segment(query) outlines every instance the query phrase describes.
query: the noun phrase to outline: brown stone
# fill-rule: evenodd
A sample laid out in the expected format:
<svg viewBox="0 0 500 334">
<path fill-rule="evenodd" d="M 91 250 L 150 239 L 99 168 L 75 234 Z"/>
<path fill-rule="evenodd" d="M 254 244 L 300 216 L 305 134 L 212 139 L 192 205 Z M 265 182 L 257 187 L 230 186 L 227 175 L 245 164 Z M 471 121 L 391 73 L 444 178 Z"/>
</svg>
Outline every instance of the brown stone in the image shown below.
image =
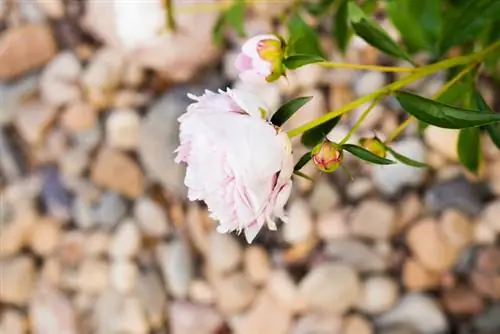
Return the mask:
<svg viewBox="0 0 500 334">
<path fill-rule="evenodd" d="M 55 55 L 57 51 L 55 41 L 49 27 L 45 25 L 35 24 L 30 24 L 6 30 L 0 37 L 0 74 L 0 80 L 10 80 L 20 76 L 27 72 L 38 69 L 50 61 Z"/>
<path fill-rule="evenodd" d="M 484 302 L 479 295 L 467 286 L 460 285 L 443 291 L 442 302 L 446 310 L 451 313 L 457 315 L 471 315 L 476 314 L 482 311 L 484 307 Z"/>
<path fill-rule="evenodd" d="M 95 123 L 97 119 L 97 114 L 96 110 L 89 105 L 85 103 L 77 103 L 68 107 L 64 112 L 61 119 L 61 123 L 68 131 L 73 132 L 78 132 L 87 130 L 91 128 Z"/>
<path fill-rule="evenodd" d="M 407 288 L 410 290 L 424 290 L 435 287 L 439 284 L 440 280 L 440 275 L 429 270 L 424 267 L 417 261 L 413 259 L 408 259 L 404 264 L 402 271 L 402 279 L 405 286 Z"/>
<path fill-rule="evenodd" d="M 471 281 L 476 291 L 485 296 L 496 299 L 500 297 L 500 249 L 493 246 L 485 248 L 480 251 L 476 260 L 475 268 L 471 276 Z"/>
<path fill-rule="evenodd" d="M 128 156 L 116 150 L 108 148 L 104 148 L 99 153 L 91 170 L 91 179 L 97 184 L 103 187 L 117 192 L 129 198 L 136 198 L 142 194 L 144 190 L 144 182 L 142 173 L 138 165 Z"/>
</svg>

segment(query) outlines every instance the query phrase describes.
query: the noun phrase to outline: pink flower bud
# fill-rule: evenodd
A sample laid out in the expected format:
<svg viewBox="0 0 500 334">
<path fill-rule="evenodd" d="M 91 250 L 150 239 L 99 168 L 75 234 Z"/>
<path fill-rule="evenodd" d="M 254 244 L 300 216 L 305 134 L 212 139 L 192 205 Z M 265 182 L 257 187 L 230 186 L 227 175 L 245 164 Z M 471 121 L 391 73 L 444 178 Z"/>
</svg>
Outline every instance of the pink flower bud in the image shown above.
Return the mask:
<svg viewBox="0 0 500 334">
<path fill-rule="evenodd" d="M 318 169 L 325 172 L 332 172 L 338 169 L 340 165 L 343 158 L 343 153 L 341 149 L 336 144 L 329 141 L 325 141 L 321 143 L 314 147 L 311 153 L 312 155 L 312 160 Z"/>
<path fill-rule="evenodd" d="M 285 69 L 282 63 L 285 43 L 278 36 L 269 34 L 270 35 L 258 35 L 248 40 L 242 47 L 242 51 L 237 57 L 235 63 L 236 68 L 240 71 L 240 78 L 244 81 L 256 83 L 269 82 L 275 81 L 284 74 Z"/>
</svg>

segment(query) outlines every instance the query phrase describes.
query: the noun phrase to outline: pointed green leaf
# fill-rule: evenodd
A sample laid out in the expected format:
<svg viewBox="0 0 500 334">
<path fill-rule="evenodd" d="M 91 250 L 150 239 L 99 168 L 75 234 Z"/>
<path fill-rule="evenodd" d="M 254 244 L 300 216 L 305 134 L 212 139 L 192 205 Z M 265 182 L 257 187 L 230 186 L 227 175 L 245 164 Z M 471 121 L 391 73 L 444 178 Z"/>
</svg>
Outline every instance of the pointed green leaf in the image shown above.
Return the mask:
<svg viewBox="0 0 500 334">
<path fill-rule="evenodd" d="M 302 172 L 298 171 L 294 171 L 293 174 L 306 179 L 312 182 L 314 182 L 313 178 L 312 178 L 306 174 Z"/>
<path fill-rule="evenodd" d="M 415 14 L 416 14 L 412 9 L 414 1 L 396 1 L 392 0 L 387 2 L 387 11 L 389 18 L 400 33 L 406 45 L 412 50 L 416 51 L 421 50 L 425 50 L 429 44 L 426 34 Z"/>
<path fill-rule="evenodd" d="M 500 124 L 491 124 L 486 126 L 486 129 L 492 141 L 495 145 L 497 147 L 500 149 Z M 477 90 L 474 95 L 476 108 L 477 107 L 478 108 L 480 112 L 492 112 L 488 105 L 482 96 Z"/>
<path fill-rule="evenodd" d="M 223 33 L 224 31 L 224 27 L 225 21 L 224 14 L 221 14 L 218 18 L 213 28 L 212 33 L 212 37 L 214 41 L 217 45 L 221 45 L 224 39 Z"/>
<path fill-rule="evenodd" d="M 225 14 L 225 18 L 227 23 L 232 27 L 233 27 L 238 34 L 241 38 L 245 37 L 244 23 L 245 21 L 245 0 L 236 0 L 232 6 L 228 8 Z"/>
<path fill-rule="evenodd" d="M 426 163 L 419 162 L 403 155 L 398 153 L 391 148 L 387 146 L 386 147 L 386 148 L 391 154 L 395 159 L 404 164 L 412 167 L 421 168 L 427 167 Z"/>
<path fill-rule="evenodd" d="M 300 97 L 289 101 L 282 105 L 273 115 L 271 119 L 271 123 L 277 126 L 281 126 L 283 124 L 291 117 L 292 117 L 295 112 L 312 99 L 312 96 L 308 96 L 306 97 Z"/>
<path fill-rule="evenodd" d="M 394 94 L 404 110 L 419 120 L 429 124 L 444 128 L 457 129 L 481 126 L 497 122 L 500 122 L 500 114 L 496 114 L 491 112 L 484 112 L 480 113 L 476 110 L 472 110 L 456 107 L 421 97 L 417 95 L 402 91 L 398 91 Z"/>
<path fill-rule="evenodd" d="M 361 159 L 370 162 L 381 165 L 385 165 L 394 164 L 395 162 L 391 160 L 384 158 L 374 154 L 360 146 L 355 145 L 351 144 L 343 144 L 341 147 L 352 154 Z"/>
<path fill-rule="evenodd" d="M 349 25 L 348 14 L 349 14 L 348 9 L 348 0 L 339 0 L 341 1 L 338 7 L 337 11 L 333 20 L 332 21 L 333 25 L 332 29 L 335 41 L 336 41 L 337 45 L 342 52 L 345 53 L 349 40 L 351 34 Z"/>
<path fill-rule="evenodd" d="M 467 128 L 461 130 L 459 134 L 457 149 L 459 159 L 462 164 L 469 170 L 474 173 L 477 173 L 481 161 L 481 157 L 480 128 Z"/>
<path fill-rule="evenodd" d="M 308 152 L 304 154 L 295 165 L 294 167 L 294 171 L 298 171 L 301 169 L 312 159 L 311 152 Z"/>
<path fill-rule="evenodd" d="M 305 146 L 311 148 L 315 146 L 324 140 L 330 131 L 337 125 L 340 120 L 340 116 L 328 121 L 320 125 L 305 132 L 304 133 L 301 138 L 301 143 Z"/>
<path fill-rule="evenodd" d="M 334 3 L 337 0 L 322 0 L 317 3 L 313 4 L 309 3 L 304 3 L 304 6 L 308 12 L 312 14 L 312 15 L 319 16 L 323 15 Z"/>
<path fill-rule="evenodd" d="M 290 56 L 289 57 L 283 60 L 283 63 L 287 69 L 296 69 L 303 66 L 310 64 L 322 62 L 326 61 L 325 60 L 325 59 L 321 57 L 313 55 L 302 54 L 298 54 Z"/>
<path fill-rule="evenodd" d="M 325 54 L 321 47 L 316 30 L 311 27 L 298 15 L 293 15 L 288 22 L 289 38 L 287 45 L 287 55 L 289 56 L 299 54 L 314 55 L 325 59 Z"/>
</svg>

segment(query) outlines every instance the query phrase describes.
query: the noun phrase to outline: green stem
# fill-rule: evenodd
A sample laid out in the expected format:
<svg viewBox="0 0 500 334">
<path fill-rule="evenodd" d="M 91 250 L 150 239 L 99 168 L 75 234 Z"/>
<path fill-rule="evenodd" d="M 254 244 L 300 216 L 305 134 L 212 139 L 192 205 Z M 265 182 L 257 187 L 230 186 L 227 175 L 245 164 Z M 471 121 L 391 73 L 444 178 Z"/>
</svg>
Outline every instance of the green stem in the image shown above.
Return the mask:
<svg viewBox="0 0 500 334">
<path fill-rule="evenodd" d="M 173 4 L 173 0 L 163 0 L 165 1 L 164 3 L 165 5 L 167 26 L 170 31 L 175 31 L 177 26 L 174 15 Z"/>
<path fill-rule="evenodd" d="M 414 68 L 400 67 L 381 66 L 375 65 L 366 65 L 358 64 L 342 63 L 326 61 L 318 64 L 324 67 L 331 68 L 340 68 L 360 70 L 370 70 L 382 72 L 396 72 L 409 73 L 413 73 L 418 70 Z"/>
<path fill-rule="evenodd" d="M 352 128 L 345 137 L 341 140 L 340 145 L 342 145 L 346 143 L 355 132 L 361 125 L 364 120 L 377 104 L 379 102 L 380 98 L 378 98 L 373 100 L 373 101 L 370 105 L 363 113 Z"/>
</svg>

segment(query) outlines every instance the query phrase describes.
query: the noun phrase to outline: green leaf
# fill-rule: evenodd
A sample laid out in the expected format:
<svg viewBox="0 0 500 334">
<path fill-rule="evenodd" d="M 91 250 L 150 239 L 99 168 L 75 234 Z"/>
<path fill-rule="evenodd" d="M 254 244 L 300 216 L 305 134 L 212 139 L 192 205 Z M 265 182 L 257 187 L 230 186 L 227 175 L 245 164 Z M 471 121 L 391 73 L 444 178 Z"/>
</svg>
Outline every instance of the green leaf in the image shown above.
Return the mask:
<svg viewBox="0 0 500 334">
<path fill-rule="evenodd" d="M 312 182 L 314 182 L 313 178 L 312 178 L 306 174 L 302 172 L 298 171 L 294 171 L 293 174 L 308 180 Z"/>
<path fill-rule="evenodd" d="M 312 148 L 323 141 L 331 130 L 337 125 L 340 120 L 340 116 L 328 121 L 320 125 L 305 132 L 304 133 L 301 138 L 301 143 L 307 147 Z"/>
<path fill-rule="evenodd" d="M 305 97 L 301 97 L 291 100 L 287 102 L 278 109 L 273 115 L 271 119 L 271 123 L 277 126 L 281 126 L 283 124 L 291 117 L 292 117 L 295 112 L 312 99 L 312 96 Z"/>
<path fill-rule="evenodd" d="M 481 126 L 493 123 L 500 121 L 500 114 L 496 114 L 491 112 L 486 112 L 480 113 L 476 111 L 452 106 L 428 99 L 422 97 L 411 93 L 398 91 L 394 94 L 404 110 L 419 120 L 429 124 L 444 128 L 457 129 Z"/>
<path fill-rule="evenodd" d="M 425 31 L 419 21 L 413 10 L 412 12 L 412 4 L 420 1 L 410 1 L 404 0 L 402 1 L 389 1 L 387 4 L 387 11 L 389 18 L 391 21 L 401 34 L 405 43 L 411 50 L 416 51 L 424 49 L 425 50 L 428 46 L 430 44 Z"/>
<path fill-rule="evenodd" d="M 337 0 L 322 0 L 318 3 L 314 4 L 308 3 L 304 3 L 304 6 L 308 12 L 312 14 L 312 15 L 319 16 L 323 15 L 334 3 Z"/>
<path fill-rule="evenodd" d="M 386 148 L 392 155 L 395 159 L 404 164 L 410 166 L 420 168 L 428 167 L 425 163 L 419 162 L 394 151 L 393 149 L 389 147 L 384 145 Z"/>
<path fill-rule="evenodd" d="M 312 159 L 311 152 L 308 152 L 304 154 L 295 165 L 294 167 L 294 171 L 298 171 L 301 169 Z"/>
<path fill-rule="evenodd" d="M 244 28 L 245 16 L 245 0 L 236 0 L 232 6 L 228 8 L 225 14 L 225 19 L 228 24 L 235 29 L 238 34 L 242 38 L 246 36 Z"/>
<path fill-rule="evenodd" d="M 500 1 L 496 0 L 475 0 L 473 1 L 468 1 L 454 11 L 450 12 L 444 25 L 442 33 L 440 37 L 438 48 L 441 54 L 443 54 L 451 47 L 473 39 L 479 34 L 488 23 L 490 18 L 496 18 L 500 17 Z"/>
<path fill-rule="evenodd" d="M 223 42 L 224 38 L 223 34 L 225 21 L 224 14 L 221 14 L 218 18 L 213 28 L 212 33 L 212 37 L 214 41 L 217 45 L 221 45 Z"/>
<path fill-rule="evenodd" d="M 332 21 L 333 25 L 332 29 L 334 38 L 340 50 L 345 53 L 351 34 L 349 24 L 348 17 L 349 13 L 348 8 L 348 0 L 341 0 L 338 8 L 334 18 Z"/>
<path fill-rule="evenodd" d="M 446 104 L 454 104 L 459 100 L 470 90 L 470 86 L 469 83 L 465 82 L 458 82 L 453 85 L 437 99 L 437 101 Z"/>
<path fill-rule="evenodd" d="M 381 165 L 385 165 L 394 164 L 395 162 L 391 160 L 384 158 L 374 154 L 360 146 L 355 145 L 351 144 L 343 144 L 341 147 L 352 154 L 361 159 L 370 162 Z"/>
<path fill-rule="evenodd" d="M 321 62 L 325 61 L 325 59 L 321 57 L 313 55 L 303 54 L 298 54 L 290 56 L 289 57 L 283 60 L 283 63 L 287 69 L 296 69 L 303 66 L 310 64 Z"/>
<path fill-rule="evenodd" d="M 316 30 L 310 27 L 299 15 L 295 14 L 290 19 L 288 23 L 289 37 L 287 48 L 287 55 L 289 56 L 299 54 L 313 55 L 325 58 L 325 54 L 321 47 Z"/>
<path fill-rule="evenodd" d="M 457 149 L 459 159 L 462 164 L 469 170 L 476 174 L 480 166 L 481 158 L 480 128 L 467 128 L 460 130 L 459 135 Z"/>
<path fill-rule="evenodd" d="M 500 124 L 491 124 L 486 126 L 486 129 L 492 141 L 495 145 L 497 147 L 500 149 Z M 480 112 L 492 112 L 488 105 L 482 96 L 477 90 L 474 95 L 475 104 L 477 108 L 478 108 Z"/>
</svg>

